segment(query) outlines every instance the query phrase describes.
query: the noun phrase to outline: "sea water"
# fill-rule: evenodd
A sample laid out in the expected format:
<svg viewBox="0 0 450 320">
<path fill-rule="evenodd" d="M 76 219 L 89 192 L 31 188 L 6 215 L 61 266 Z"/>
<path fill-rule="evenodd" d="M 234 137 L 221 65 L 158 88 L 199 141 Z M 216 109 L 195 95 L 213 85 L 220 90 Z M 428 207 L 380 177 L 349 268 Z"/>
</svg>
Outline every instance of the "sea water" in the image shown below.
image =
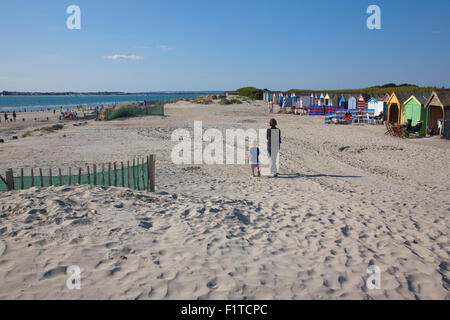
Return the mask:
<svg viewBox="0 0 450 320">
<path fill-rule="evenodd" d="M 101 105 L 116 105 L 124 103 L 150 101 L 168 101 L 179 98 L 194 98 L 202 95 L 211 94 L 222 94 L 222 92 L 198 92 L 194 93 L 158 93 L 146 95 L 84 95 L 50 96 L 0 96 L 0 112 L 10 112 L 14 111 L 19 112 L 26 110 L 27 111 L 35 111 L 64 108 L 64 109 L 75 108 L 78 106 L 89 107 L 95 107 Z"/>
</svg>

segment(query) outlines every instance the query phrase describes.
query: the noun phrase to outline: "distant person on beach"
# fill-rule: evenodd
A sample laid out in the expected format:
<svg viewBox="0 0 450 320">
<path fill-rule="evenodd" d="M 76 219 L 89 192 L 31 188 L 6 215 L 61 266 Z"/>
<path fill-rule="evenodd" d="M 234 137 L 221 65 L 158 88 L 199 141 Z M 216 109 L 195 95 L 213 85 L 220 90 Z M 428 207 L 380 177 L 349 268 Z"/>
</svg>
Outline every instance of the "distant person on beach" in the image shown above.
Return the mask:
<svg viewBox="0 0 450 320">
<path fill-rule="evenodd" d="M 348 111 L 345 115 L 345 121 L 347 122 L 351 122 L 352 120 L 352 116 L 351 112 Z"/>
<path fill-rule="evenodd" d="M 16 121 L 17 115 L 15 111 L 13 111 L 13 117 L 15 123 Z"/>
<path fill-rule="evenodd" d="M 270 157 L 271 168 L 270 171 L 274 176 L 274 177 L 278 177 L 278 173 L 277 166 L 278 155 L 282 141 L 281 136 L 281 130 L 277 128 L 277 121 L 274 119 L 270 119 L 270 127 L 267 131 L 267 144 L 268 142 L 267 150 Z"/>
<path fill-rule="evenodd" d="M 8 114 L 5 112 L 4 116 L 5 122 L 8 122 Z"/>
<path fill-rule="evenodd" d="M 249 162 L 251 167 L 252 173 L 252 177 L 254 177 L 257 175 L 259 178 L 261 175 L 259 167 L 259 160 L 260 150 L 257 146 L 256 141 L 252 141 L 251 146 L 249 150 Z M 256 174 L 255 176 L 255 172 L 256 170 Z"/>
<path fill-rule="evenodd" d="M 269 113 L 273 113 L 273 109 L 274 107 L 273 102 L 271 99 L 269 102 Z"/>
</svg>

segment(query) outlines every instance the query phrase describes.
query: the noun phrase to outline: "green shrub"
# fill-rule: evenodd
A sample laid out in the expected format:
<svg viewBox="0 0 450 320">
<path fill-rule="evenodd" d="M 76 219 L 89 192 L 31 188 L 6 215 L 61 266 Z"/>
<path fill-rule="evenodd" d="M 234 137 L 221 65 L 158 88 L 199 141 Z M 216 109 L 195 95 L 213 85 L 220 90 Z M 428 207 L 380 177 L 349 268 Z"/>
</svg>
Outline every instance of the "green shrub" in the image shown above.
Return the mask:
<svg viewBox="0 0 450 320">
<path fill-rule="evenodd" d="M 232 103 L 231 101 L 225 98 L 222 98 L 219 102 L 220 105 L 231 105 Z"/>
<path fill-rule="evenodd" d="M 32 133 L 32 131 L 26 131 L 23 135 L 22 133 L 22 138 L 25 138 L 31 135 Z"/>
<path fill-rule="evenodd" d="M 211 99 L 204 97 L 198 97 L 194 99 L 191 102 L 195 104 L 208 105 L 213 103 L 212 99 Z"/>
<path fill-rule="evenodd" d="M 263 90 L 252 87 L 245 87 L 237 90 L 240 96 L 247 97 L 253 100 L 262 100 L 263 98 Z"/>
</svg>

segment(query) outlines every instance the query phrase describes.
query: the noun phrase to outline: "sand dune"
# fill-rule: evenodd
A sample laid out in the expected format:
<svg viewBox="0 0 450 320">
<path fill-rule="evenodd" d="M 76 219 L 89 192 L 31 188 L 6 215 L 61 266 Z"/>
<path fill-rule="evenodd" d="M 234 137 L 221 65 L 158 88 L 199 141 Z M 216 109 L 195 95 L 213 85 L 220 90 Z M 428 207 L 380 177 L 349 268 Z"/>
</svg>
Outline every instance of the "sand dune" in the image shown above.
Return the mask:
<svg viewBox="0 0 450 320">
<path fill-rule="evenodd" d="M 167 108 L 168 117 L 139 118 L 103 123 L 92 123 L 83 127 L 66 127 L 62 132 L 10 142 L 0 147 L 0 172 L 10 167 L 82 166 L 87 164 L 126 160 L 131 156 L 143 156 L 154 152 L 158 157 L 158 192 L 154 194 L 115 188 L 78 186 L 47 188 L 0 194 L 0 299 L 449 299 L 449 239 L 450 185 L 448 181 L 450 148 L 448 142 L 434 139 L 401 140 L 385 136 L 381 126 L 325 126 L 322 119 L 277 115 L 284 137 L 282 148 L 280 178 L 251 178 L 248 166 L 176 166 L 170 161 L 171 133 L 178 128 L 192 128 L 193 120 L 202 120 L 205 128 L 266 128 L 269 117 L 260 104 L 236 106 L 194 106 L 180 102 Z M 368 265 L 377 265 L 381 270 L 381 290 L 369 290 L 366 285 Z M 67 290 L 67 267 L 73 265 L 81 267 L 81 290 Z"/>
</svg>

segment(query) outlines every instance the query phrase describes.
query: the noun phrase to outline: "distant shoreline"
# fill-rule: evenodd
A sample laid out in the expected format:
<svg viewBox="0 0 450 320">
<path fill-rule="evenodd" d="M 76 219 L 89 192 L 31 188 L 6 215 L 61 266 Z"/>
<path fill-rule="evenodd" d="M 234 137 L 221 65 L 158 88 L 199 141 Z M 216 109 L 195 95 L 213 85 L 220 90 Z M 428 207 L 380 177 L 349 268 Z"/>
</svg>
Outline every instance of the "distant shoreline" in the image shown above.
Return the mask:
<svg viewBox="0 0 450 320">
<path fill-rule="evenodd" d="M 165 95 L 176 95 L 185 94 L 189 95 L 210 94 L 216 94 L 226 92 L 224 91 L 186 91 L 182 92 L 182 91 L 176 92 L 160 92 L 138 93 L 35 93 L 37 94 L 31 93 L 18 93 L 6 94 L 4 93 L 0 95 L 0 97 L 53 97 L 72 96 L 76 97 L 77 96 L 142 96 Z"/>
</svg>

